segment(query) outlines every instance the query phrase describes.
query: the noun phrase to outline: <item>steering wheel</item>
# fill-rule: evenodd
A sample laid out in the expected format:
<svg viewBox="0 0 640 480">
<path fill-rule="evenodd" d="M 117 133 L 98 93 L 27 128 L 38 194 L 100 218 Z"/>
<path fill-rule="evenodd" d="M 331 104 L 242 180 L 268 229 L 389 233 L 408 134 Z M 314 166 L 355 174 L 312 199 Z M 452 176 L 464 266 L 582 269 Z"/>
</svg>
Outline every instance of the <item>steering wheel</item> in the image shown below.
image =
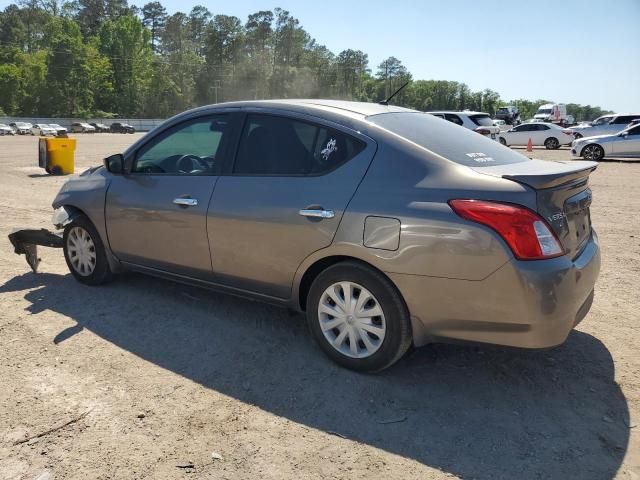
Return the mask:
<svg viewBox="0 0 640 480">
<path fill-rule="evenodd" d="M 177 162 L 176 165 L 178 172 L 183 173 L 190 173 L 194 171 L 203 171 L 204 167 L 202 164 L 201 159 L 197 155 L 191 154 L 185 154 L 180 157 Z"/>
</svg>

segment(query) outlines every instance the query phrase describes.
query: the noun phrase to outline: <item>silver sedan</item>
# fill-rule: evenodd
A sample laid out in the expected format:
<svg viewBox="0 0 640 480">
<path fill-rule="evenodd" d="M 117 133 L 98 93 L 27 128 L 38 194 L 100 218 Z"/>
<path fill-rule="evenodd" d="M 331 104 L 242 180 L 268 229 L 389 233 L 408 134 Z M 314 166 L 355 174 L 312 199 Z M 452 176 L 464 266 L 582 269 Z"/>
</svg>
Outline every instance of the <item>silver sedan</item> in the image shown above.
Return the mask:
<svg viewBox="0 0 640 480">
<path fill-rule="evenodd" d="M 640 125 L 634 124 L 622 131 L 614 134 L 582 138 L 574 141 L 571 148 L 572 155 L 576 157 L 581 157 L 588 160 L 598 161 L 606 157 L 640 157 Z"/>
</svg>

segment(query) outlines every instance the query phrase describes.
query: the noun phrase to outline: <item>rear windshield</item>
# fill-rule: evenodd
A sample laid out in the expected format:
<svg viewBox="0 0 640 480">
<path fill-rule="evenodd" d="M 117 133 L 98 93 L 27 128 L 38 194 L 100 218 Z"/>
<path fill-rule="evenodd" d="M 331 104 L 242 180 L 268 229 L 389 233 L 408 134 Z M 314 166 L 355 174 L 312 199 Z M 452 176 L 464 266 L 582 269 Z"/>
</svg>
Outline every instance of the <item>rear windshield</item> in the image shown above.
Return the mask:
<svg viewBox="0 0 640 480">
<path fill-rule="evenodd" d="M 476 125 L 481 126 L 494 126 L 493 121 L 488 114 L 484 114 L 486 115 L 470 115 L 469 117 Z"/>
<path fill-rule="evenodd" d="M 499 108 L 497 111 L 497 113 L 503 113 L 501 114 L 508 113 L 509 113 L 509 109 L 507 108 Z"/>
<path fill-rule="evenodd" d="M 471 130 L 467 129 L 425 113 L 404 112 L 402 113 L 388 113 L 369 116 L 367 120 L 375 124 L 450 160 L 459 164 L 475 167 L 512 164 L 528 161 L 528 158 L 501 145 L 497 141 L 489 139 Z"/>
</svg>

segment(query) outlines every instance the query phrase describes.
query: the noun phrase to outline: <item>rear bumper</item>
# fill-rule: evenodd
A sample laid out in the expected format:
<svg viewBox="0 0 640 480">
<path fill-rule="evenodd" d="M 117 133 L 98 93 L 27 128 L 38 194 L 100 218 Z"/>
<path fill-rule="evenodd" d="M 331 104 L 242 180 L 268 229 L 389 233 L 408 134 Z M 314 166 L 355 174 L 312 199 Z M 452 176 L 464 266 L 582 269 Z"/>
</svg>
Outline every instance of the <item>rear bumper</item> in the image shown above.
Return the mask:
<svg viewBox="0 0 640 480">
<path fill-rule="evenodd" d="M 512 260 L 482 281 L 470 281 L 400 274 L 388 274 L 403 294 L 411 315 L 415 346 L 448 339 L 528 348 L 545 348 L 563 343 L 569 333 L 584 317 L 590 309 L 595 285 L 600 269 L 600 253 L 597 237 L 595 232 L 580 255 L 572 260 L 566 257 L 531 262 Z"/>
</svg>

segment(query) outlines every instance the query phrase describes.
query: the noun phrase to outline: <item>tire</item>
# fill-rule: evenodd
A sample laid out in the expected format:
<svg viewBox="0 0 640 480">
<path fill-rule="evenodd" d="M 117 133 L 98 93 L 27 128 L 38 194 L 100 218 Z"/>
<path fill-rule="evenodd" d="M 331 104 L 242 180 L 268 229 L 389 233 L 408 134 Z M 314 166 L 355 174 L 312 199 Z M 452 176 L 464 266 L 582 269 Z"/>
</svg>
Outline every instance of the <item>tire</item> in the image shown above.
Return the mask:
<svg viewBox="0 0 640 480">
<path fill-rule="evenodd" d="M 560 148 L 560 142 L 554 137 L 550 137 L 545 140 L 544 143 L 545 148 L 549 150 L 554 150 Z"/>
<path fill-rule="evenodd" d="M 82 215 L 75 218 L 70 224 L 65 227 L 63 238 L 63 247 L 65 259 L 68 267 L 75 279 L 84 284 L 93 286 L 106 283 L 111 280 L 113 276 L 107 260 L 105 248 L 97 231 L 89 219 L 86 216 Z M 89 260 L 88 264 L 93 264 L 93 268 L 82 269 L 79 265 L 85 262 L 75 261 L 73 244 L 77 245 L 76 252 L 80 247 L 80 253 L 86 255 L 81 258 L 93 257 L 93 261 Z M 83 238 L 84 234 L 88 235 L 90 243 Z"/>
<path fill-rule="evenodd" d="M 365 372 L 377 372 L 390 366 L 403 356 L 411 344 L 412 338 L 411 325 L 408 310 L 402 297 L 393 284 L 381 273 L 361 263 L 348 261 L 339 263 L 329 267 L 318 275 L 311 286 L 307 300 L 306 308 L 308 325 L 312 334 L 325 354 L 338 364 L 349 369 Z M 356 307 L 363 294 L 369 298 L 360 311 L 365 312 L 377 309 L 382 315 L 358 317 L 356 310 L 349 311 L 354 315 L 347 315 L 340 305 L 331 299 L 336 298 L 344 305 L 345 290 L 341 285 L 348 285 L 350 293 L 349 298 L 355 300 Z M 329 323 L 337 321 L 341 324 L 333 328 L 325 328 Z M 351 344 L 351 338 L 357 339 L 353 348 Z M 333 317 L 327 310 L 340 314 Z M 383 335 L 376 335 L 373 331 L 382 331 Z M 322 305 L 325 311 L 318 312 Z M 332 342 L 340 344 L 335 348 Z M 364 342 L 365 335 L 369 346 Z"/>
<path fill-rule="evenodd" d="M 503 137 L 499 137 L 499 141 L 501 145 L 506 146 L 508 146 L 506 141 Z"/>
<path fill-rule="evenodd" d="M 595 144 L 591 144 L 584 147 L 581 152 L 581 156 L 586 160 L 597 161 L 603 160 L 605 153 L 603 149 L 600 145 Z"/>
</svg>

